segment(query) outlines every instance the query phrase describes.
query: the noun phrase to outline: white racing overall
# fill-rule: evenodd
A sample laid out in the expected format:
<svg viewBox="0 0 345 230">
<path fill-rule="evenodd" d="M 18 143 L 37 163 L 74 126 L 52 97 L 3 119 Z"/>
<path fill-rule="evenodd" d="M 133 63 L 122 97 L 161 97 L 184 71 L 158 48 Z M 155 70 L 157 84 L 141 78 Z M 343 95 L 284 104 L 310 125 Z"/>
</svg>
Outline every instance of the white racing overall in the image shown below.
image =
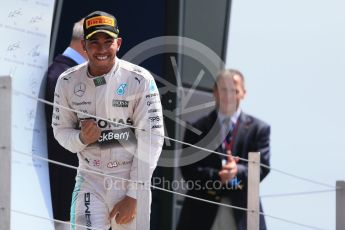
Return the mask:
<svg viewBox="0 0 345 230">
<path fill-rule="evenodd" d="M 150 176 L 155 168 L 162 149 L 164 131 L 163 124 L 162 108 L 159 93 L 152 75 L 145 69 L 125 61 L 116 58 L 114 66 L 110 72 L 105 75 L 91 78 L 88 73 L 87 63 L 77 66 L 66 71 L 59 77 L 55 91 L 54 103 L 66 107 L 106 119 L 96 119 L 86 115 L 66 110 L 55 105 L 52 122 L 55 137 L 60 144 L 70 151 L 78 154 L 79 166 L 71 207 L 71 229 L 88 229 L 75 226 L 73 224 L 83 225 L 89 227 L 108 230 L 111 226 L 109 215 L 114 205 L 126 196 L 136 198 L 136 183 L 102 176 L 80 170 L 85 169 L 91 170 L 121 178 L 137 181 L 138 175 L 138 151 L 144 151 L 141 155 L 149 154 Z M 80 130 L 80 122 L 84 119 L 94 119 L 102 131 L 97 143 L 85 146 L 79 138 Z M 125 225 L 117 225 L 113 220 L 112 229 L 135 229 L 135 221 Z M 130 125 L 145 130 L 145 132 L 125 126 L 121 124 Z M 112 124 L 105 120 L 110 120 L 120 124 Z M 139 148 L 138 143 L 142 143 Z"/>
</svg>

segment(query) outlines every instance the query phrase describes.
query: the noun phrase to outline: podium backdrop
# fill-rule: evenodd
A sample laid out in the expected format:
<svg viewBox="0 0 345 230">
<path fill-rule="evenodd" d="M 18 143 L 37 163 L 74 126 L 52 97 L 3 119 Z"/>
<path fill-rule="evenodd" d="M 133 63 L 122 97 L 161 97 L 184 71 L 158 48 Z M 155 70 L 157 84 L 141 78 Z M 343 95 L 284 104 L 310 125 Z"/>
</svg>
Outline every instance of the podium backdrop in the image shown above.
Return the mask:
<svg viewBox="0 0 345 230">
<path fill-rule="evenodd" d="M 1 36 L 0 49 L 0 75 L 10 75 L 12 78 L 13 89 L 27 93 L 35 97 L 42 97 L 42 79 L 47 68 L 51 26 L 54 4 L 54 0 L 12 0 L 1 3 L 0 16 L 0 32 Z M 14 150 L 12 153 L 12 162 L 11 201 L 12 209 L 47 218 L 52 218 L 50 195 L 48 167 L 47 163 L 25 156 L 17 154 Z M 42 104 L 36 101 L 17 94 L 13 94 L 12 103 L 12 149 L 26 153 L 31 153 L 39 155 L 47 158 L 45 122 Z M 11 230 L 28 229 L 46 230 L 53 229 L 53 224 L 49 221 L 44 220 L 12 212 L 11 215 Z"/>
</svg>

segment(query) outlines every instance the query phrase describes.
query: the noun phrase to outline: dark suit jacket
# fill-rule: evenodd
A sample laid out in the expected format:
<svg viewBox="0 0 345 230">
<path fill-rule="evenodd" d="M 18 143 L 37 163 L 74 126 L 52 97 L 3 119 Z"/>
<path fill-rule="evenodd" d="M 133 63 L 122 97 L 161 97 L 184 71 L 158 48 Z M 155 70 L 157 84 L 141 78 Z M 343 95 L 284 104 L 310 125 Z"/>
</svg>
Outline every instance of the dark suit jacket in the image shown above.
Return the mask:
<svg viewBox="0 0 345 230">
<path fill-rule="evenodd" d="M 239 118 L 239 124 L 237 133 L 234 140 L 234 144 L 232 148 L 233 155 L 248 159 L 248 152 L 261 152 L 261 163 L 269 165 L 270 153 L 269 137 L 270 135 L 270 126 L 263 122 L 253 117 L 242 112 Z M 209 204 L 191 199 L 186 198 L 181 212 L 179 223 L 177 229 L 182 230 L 196 229 L 201 230 L 207 230 L 211 229 L 217 213 L 218 205 Z M 210 188 L 200 189 L 198 187 L 188 190 L 186 194 L 217 202 L 221 202 L 221 197 L 226 196 L 231 199 L 232 205 L 247 208 L 247 176 L 248 168 L 246 162 L 241 161 L 237 164 L 238 168 L 237 178 L 241 181 L 242 189 L 232 187 L 228 185 L 228 189 L 219 188 Z M 181 167 L 182 175 L 186 181 L 193 181 L 196 183 L 200 183 L 202 187 L 206 187 L 207 181 L 215 181 L 220 179 L 218 173 L 222 166 L 221 163 L 222 156 L 208 153 L 206 157 L 192 164 Z M 215 132 L 210 130 L 216 130 L 219 134 L 220 126 L 217 117 L 217 112 L 213 111 L 209 115 L 198 120 L 193 126 L 203 133 L 198 135 L 188 130 L 186 131 L 184 141 L 188 143 L 198 144 L 200 140 L 207 139 L 208 132 Z M 244 211 L 233 209 L 234 217 L 236 222 L 237 230 L 246 230 L 246 212 Z M 260 176 L 261 180 L 269 174 L 269 169 L 261 167 Z M 264 216 L 260 215 L 260 230 L 266 229 Z M 219 144 L 213 150 L 220 152 L 225 152 Z M 188 153 L 183 152 L 183 154 L 194 154 L 199 150 L 194 150 L 194 153 L 189 151 Z M 204 143 L 206 148 L 213 145 Z M 211 133 L 215 140 L 217 137 Z M 260 203 L 260 208 L 262 212 L 261 201 Z"/>
<path fill-rule="evenodd" d="M 53 214 L 54 218 L 60 220 L 68 221 L 70 216 L 70 209 L 73 189 L 74 189 L 76 170 L 49 163 L 50 184 L 52 200 Z M 52 119 L 53 107 L 46 104 L 45 108 L 47 127 L 48 158 L 57 161 L 74 166 L 78 166 L 78 162 L 77 155 L 70 152 L 61 146 L 55 139 L 53 134 L 53 130 L 51 126 Z M 46 84 L 45 99 L 51 102 L 54 100 L 54 93 L 57 80 L 61 73 L 77 64 L 76 62 L 68 57 L 62 55 L 58 55 L 48 69 L 46 76 Z"/>
</svg>

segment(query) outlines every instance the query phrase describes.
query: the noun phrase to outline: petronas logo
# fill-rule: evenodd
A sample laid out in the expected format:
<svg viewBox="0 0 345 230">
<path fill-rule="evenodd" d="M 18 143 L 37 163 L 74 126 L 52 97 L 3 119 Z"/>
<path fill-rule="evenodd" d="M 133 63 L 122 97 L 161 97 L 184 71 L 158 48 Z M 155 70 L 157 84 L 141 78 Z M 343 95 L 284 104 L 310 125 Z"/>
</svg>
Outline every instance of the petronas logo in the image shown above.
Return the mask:
<svg viewBox="0 0 345 230">
<path fill-rule="evenodd" d="M 150 93 L 151 93 L 155 92 L 156 88 L 155 83 L 153 80 L 150 80 L 149 89 Z"/>
<path fill-rule="evenodd" d="M 125 89 L 127 86 L 127 84 L 121 84 L 116 91 L 117 95 L 124 95 L 125 93 Z"/>
</svg>

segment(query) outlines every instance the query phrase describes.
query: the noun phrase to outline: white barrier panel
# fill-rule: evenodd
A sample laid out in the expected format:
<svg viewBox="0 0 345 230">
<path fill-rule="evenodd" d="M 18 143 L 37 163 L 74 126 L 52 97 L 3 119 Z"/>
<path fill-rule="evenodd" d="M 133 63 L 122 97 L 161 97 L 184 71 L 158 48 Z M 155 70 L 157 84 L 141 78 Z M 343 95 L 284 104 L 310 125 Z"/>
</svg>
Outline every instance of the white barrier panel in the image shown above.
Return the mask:
<svg viewBox="0 0 345 230">
<path fill-rule="evenodd" d="M 34 96 L 43 96 L 42 92 L 42 80 L 48 64 L 48 59 L 52 18 L 54 6 L 54 0 L 11 0 L 1 5 L 0 12 L 0 32 L 1 36 L 0 49 L 0 75 L 10 75 L 12 78 L 12 85 L 14 89 L 29 93 Z M 50 194 L 48 167 L 47 163 L 25 157 L 12 153 L 11 203 L 12 209 L 34 214 L 43 217 L 52 217 Z M 45 121 L 44 117 L 43 104 L 37 102 L 19 95 L 13 95 L 12 100 L 12 144 L 13 148 L 27 152 L 38 154 L 47 157 L 46 142 Z M 11 230 L 24 229 L 28 229 L 46 230 L 53 229 L 53 224 L 48 221 L 45 221 L 11 212 Z"/>
<path fill-rule="evenodd" d="M 11 136 L 10 134 L 11 126 L 11 78 L 8 76 L 4 77 L 0 77 L 0 112 L 1 116 L 0 123 L 0 154 L 1 158 L 0 165 L 0 224 L 0 230 L 8 230 L 10 227 L 10 211 L 11 203 L 10 205 L 11 189 Z"/>
</svg>

